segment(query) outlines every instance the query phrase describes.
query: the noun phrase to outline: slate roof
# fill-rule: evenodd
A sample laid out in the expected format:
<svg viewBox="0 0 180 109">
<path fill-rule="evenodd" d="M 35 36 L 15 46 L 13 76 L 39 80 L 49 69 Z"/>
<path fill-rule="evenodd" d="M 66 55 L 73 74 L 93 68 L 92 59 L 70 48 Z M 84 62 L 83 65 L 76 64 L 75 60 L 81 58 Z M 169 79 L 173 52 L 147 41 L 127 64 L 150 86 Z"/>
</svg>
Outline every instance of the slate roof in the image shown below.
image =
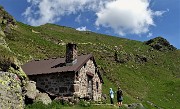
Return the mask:
<svg viewBox="0 0 180 109">
<path fill-rule="evenodd" d="M 41 60 L 35 60 L 28 62 L 22 66 L 23 71 L 28 75 L 32 75 L 45 74 L 53 73 L 68 72 L 75 72 L 79 71 L 86 62 L 91 58 L 92 58 L 95 63 L 94 58 L 91 53 L 87 55 L 82 55 L 77 57 L 77 63 L 71 66 L 66 66 L 65 63 L 65 58 L 53 58 Z M 95 65 L 96 67 L 96 62 Z"/>
</svg>

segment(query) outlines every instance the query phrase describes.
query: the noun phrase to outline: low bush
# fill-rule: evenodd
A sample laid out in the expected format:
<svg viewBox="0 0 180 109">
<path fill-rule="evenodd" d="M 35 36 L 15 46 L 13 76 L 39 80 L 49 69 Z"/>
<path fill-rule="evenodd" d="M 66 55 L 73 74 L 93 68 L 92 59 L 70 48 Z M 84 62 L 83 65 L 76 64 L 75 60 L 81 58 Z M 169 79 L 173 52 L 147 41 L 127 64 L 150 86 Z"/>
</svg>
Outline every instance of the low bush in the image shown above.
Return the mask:
<svg viewBox="0 0 180 109">
<path fill-rule="evenodd" d="M 37 101 L 39 102 L 36 102 L 32 104 L 27 105 L 26 104 L 25 109 L 61 109 L 63 105 L 59 102 L 55 101 L 54 101 L 50 104 L 46 105 L 41 102 Z"/>
</svg>

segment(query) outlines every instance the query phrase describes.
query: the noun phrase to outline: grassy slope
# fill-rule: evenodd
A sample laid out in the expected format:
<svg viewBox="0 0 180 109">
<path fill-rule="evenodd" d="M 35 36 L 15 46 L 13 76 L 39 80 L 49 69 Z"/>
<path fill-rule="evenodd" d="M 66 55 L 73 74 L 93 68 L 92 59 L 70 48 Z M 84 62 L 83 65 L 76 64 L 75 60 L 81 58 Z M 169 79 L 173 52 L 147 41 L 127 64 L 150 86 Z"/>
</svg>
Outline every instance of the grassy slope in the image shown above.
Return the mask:
<svg viewBox="0 0 180 109">
<path fill-rule="evenodd" d="M 78 44 L 79 54 L 84 53 L 92 53 L 95 57 L 98 64 L 101 69 L 104 69 L 103 75 L 105 83 L 103 87 L 103 91 L 107 94 L 110 87 L 116 88 L 119 84 L 123 90 L 125 94 L 125 103 L 141 102 L 148 108 L 154 108 L 146 101 L 149 101 L 155 105 L 159 107 L 166 108 L 176 108 L 176 109 L 180 108 L 180 95 L 177 90 L 180 90 L 180 51 L 162 52 L 154 50 L 152 52 L 150 47 L 141 42 L 120 38 L 98 34 L 90 32 L 79 32 L 74 29 L 55 25 L 49 24 L 44 25 L 39 27 L 32 27 L 21 23 L 17 23 L 18 27 L 10 34 L 6 36 L 6 41 L 11 49 L 16 55 L 19 60 L 24 63 L 29 60 L 36 59 L 40 59 L 52 57 L 61 57 L 65 55 L 65 47 L 64 43 L 73 42 Z M 128 55 L 130 55 L 131 60 L 124 64 L 114 61 L 114 55 L 115 51 L 118 52 L 119 57 L 124 58 Z M 137 54 L 138 55 L 147 57 L 148 61 L 143 63 L 139 63 L 134 60 Z"/>
</svg>

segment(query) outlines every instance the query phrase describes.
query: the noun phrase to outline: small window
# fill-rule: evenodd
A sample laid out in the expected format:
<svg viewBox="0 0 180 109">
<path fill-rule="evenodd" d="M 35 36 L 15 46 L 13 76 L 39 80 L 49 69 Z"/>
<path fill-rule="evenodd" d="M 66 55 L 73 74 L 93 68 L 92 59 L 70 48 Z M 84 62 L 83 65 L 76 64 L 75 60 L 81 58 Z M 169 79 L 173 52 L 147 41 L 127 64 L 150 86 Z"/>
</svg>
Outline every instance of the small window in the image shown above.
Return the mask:
<svg viewBox="0 0 180 109">
<path fill-rule="evenodd" d="M 97 81 L 96 83 L 96 89 L 98 93 L 98 91 L 99 85 Z"/>
</svg>

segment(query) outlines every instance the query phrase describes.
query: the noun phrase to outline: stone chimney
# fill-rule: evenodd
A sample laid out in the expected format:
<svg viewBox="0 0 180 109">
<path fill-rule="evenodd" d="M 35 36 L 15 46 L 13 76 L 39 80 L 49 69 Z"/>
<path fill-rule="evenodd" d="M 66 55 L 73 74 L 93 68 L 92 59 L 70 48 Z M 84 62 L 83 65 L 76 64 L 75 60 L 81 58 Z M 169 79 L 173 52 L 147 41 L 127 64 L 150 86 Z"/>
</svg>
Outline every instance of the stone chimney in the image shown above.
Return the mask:
<svg viewBox="0 0 180 109">
<path fill-rule="evenodd" d="M 77 51 L 77 45 L 72 43 L 68 43 L 66 46 L 66 61 L 65 61 L 67 66 L 69 66 L 73 65 L 77 63 L 77 54 L 78 56 Z"/>
</svg>

